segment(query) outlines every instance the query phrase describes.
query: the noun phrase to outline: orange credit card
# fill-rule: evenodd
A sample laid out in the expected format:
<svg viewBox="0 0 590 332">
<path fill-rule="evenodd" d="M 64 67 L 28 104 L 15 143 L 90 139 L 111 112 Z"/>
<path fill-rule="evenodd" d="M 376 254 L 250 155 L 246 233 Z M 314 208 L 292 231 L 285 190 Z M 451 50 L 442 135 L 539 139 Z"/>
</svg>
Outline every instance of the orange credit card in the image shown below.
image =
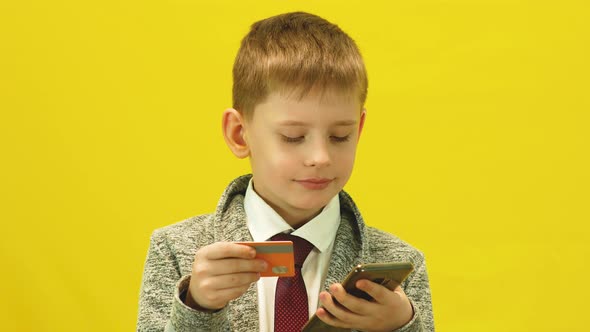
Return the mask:
<svg viewBox="0 0 590 332">
<path fill-rule="evenodd" d="M 293 245 L 292 241 L 267 241 L 265 242 L 235 242 L 238 244 L 246 245 L 252 247 L 256 250 L 256 254 L 255 258 L 265 260 L 268 264 L 267 270 L 260 273 L 261 277 L 269 277 L 273 276 L 284 277 L 293 277 L 295 274 Z"/>
</svg>

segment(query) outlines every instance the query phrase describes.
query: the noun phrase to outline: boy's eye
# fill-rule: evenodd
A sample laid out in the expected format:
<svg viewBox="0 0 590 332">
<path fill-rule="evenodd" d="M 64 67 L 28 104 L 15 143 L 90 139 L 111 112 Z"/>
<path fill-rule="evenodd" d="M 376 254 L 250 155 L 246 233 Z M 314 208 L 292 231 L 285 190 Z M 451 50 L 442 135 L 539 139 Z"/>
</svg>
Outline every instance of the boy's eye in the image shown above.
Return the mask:
<svg viewBox="0 0 590 332">
<path fill-rule="evenodd" d="M 295 137 L 291 137 L 283 135 L 281 135 L 283 141 L 290 143 L 297 143 L 303 141 L 304 137 L 303 136 Z"/>
<path fill-rule="evenodd" d="M 299 143 L 304 141 L 305 137 L 305 136 L 290 137 L 290 136 L 281 135 L 282 140 L 288 143 Z M 345 135 L 347 136 L 330 136 L 330 140 L 337 143 L 345 142 L 349 141 L 350 137 L 350 135 Z"/>
<path fill-rule="evenodd" d="M 349 141 L 350 137 L 350 135 L 345 135 L 347 136 L 338 137 L 340 136 L 331 136 L 331 140 L 335 142 L 345 142 Z"/>
</svg>

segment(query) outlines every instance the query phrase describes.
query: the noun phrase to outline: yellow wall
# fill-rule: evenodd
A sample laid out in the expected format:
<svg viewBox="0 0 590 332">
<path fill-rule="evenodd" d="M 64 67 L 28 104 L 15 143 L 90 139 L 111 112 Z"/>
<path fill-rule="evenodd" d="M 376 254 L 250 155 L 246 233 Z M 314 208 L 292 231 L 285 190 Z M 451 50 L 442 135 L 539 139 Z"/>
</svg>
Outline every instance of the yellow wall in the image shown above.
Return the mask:
<svg viewBox="0 0 590 332">
<path fill-rule="evenodd" d="M 410 1 L 92 1 L 52 1 L 3 1 L 0 5 L 0 125 L 1 163 L 0 320 L 4 331 L 129 331 L 135 328 L 139 287 L 149 239 L 152 230 L 213 209 L 228 181 L 249 170 L 247 162 L 235 159 L 224 145 L 220 132 L 221 112 L 231 104 L 231 66 L 241 39 L 253 21 L 286 11 L 306 9 L 338 24 L 357 41 L 366 59 L 370 82 L 367 120 L 354 173 L 346 189 L 355 197 L 368 223 L 397 234 L 427 254 L 438 331 L 587 331 L 589 200 L 589 12 L 585 1 L 430 0 Z"/>
</svg>

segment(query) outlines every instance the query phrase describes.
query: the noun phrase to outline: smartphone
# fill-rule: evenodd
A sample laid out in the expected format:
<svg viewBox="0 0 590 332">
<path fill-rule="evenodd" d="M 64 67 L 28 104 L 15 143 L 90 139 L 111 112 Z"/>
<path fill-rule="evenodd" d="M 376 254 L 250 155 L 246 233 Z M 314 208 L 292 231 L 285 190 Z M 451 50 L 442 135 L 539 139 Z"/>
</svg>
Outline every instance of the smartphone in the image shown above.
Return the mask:
<svg viewBox="0 0 590 332">
<path fill-rule="evenodd" d="M 414 268 L 412 264 L 408 262 L 395 262 L 391 263 L 382 263 L 360 264 L 353 268 L 342 283 L 345 290 L 349 293 L 357 297 L 369 300 L 373 299 L 367 293 L 356 288 L 356 282 L 363 279 L 366 279 L 382 285 L 390 290 L 394 289 L 405 280 L 406 277 L 412 272 Z M 350 329 L 345 329 L 329 326 L 314 315 L 303 328 L 302 331 L 334 332 L 341 331 L 350 331 Z"/>
</svg>

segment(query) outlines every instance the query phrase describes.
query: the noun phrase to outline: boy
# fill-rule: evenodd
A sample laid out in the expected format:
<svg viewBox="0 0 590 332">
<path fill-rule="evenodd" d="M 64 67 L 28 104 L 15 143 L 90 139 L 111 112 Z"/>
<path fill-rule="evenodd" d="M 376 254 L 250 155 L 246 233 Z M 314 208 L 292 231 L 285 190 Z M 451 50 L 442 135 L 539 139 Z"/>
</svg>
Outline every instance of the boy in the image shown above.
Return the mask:
<svg viewBox="0 0 590 332">
<path fill-rule="evenodd" d="M 360 213 L 350 196 L 342 190 L 352 172 L 357 144 L 366 116 L 367 77 L 363 61 L 354 41 L 335 25 L 315 15 L 296 12 L 272 17 L 255 23 L 243 40 L 234 65 L 233 107 L 223 113 L 223 131 L 226 143 L 237 158 L 250 158 L 252 174 L 237 178 L 225 190 L 214 214 L 197 216 L 155 231 L 152 235 L 143 277 L 137 329 L 143 331 L 299 331 L 312 314 L 316 314 L 325 324 L 349 330 L 376 331 L 434 331 L 429 284 L 423 255 L 400 239 L 365 225 Z M 373 297 L 371 302 L 347 294 L 340 283 L 351 269 L 359 263 L 409 261 L 416 267 L 403 284 L 392 291 L 367 280 L 360 280 L 356 286 Z M 298 272 L 294 278 L 260 277 L 259 272 L 266 270 L 266 262 L 255 258 L 255 249 L 234 242 L 274 240 L 293 239 Z M 309 253 L 301 254 L 304 246 Z"/>
</svg>

